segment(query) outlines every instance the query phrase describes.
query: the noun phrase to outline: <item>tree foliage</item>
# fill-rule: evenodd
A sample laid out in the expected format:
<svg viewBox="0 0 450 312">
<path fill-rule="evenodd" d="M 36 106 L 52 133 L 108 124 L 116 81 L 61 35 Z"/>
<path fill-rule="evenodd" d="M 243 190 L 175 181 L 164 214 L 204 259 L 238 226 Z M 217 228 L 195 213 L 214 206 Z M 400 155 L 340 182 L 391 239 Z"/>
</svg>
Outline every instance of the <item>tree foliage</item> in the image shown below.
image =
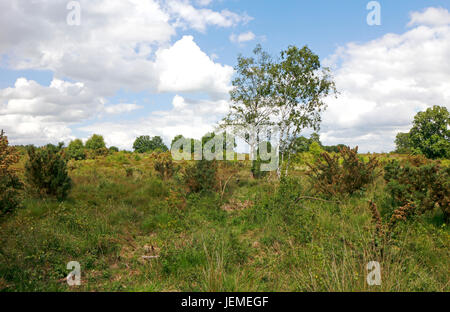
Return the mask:
<svg viewBox="0 0 450 312">
<path fill-rule="evenodd" d="M 429 108 L 424 112 L 419 112 L 414 118 L 413 126 L 409 133 L 409 135 L 412 147 L 417 150 L 428 158 L 432 159 L 441 158 L 450 158 L 450 116 L 446 107 L 434 106 L 433 108 Z"/>
<path fill-rule="evenodd" d="M 67 155 L 70 159 L 81 160 L 85 159 L 86 158 L 86 154 L 85 154 L 83 142 L 79 139 L 74 139 L 76 140 L 71 141 L 68 146 L 66 151 Z"/>
<path fill-rule="evenodd" d="M 261 46 L 257 46 L 254 51 L 255 57 L 246 58 L 239 56 L 236 68 L 237 75 L 233 83 L 233 89 L 230 93 L 232 103 L 229 114 L 223 121 L 222 127 L 237 126 L 244 130 L 248 129 L 258 131 L 262 125 L 277 125 L 280 131 L 280 150 L 283 162 L 284 154 L 291 152 L 293 138 L 298 137 L 301 131 L 307 127 L 318 131 L 321 120 L 321 114 L 326 106 L 323 99 L 329 95 L 336 92 L 335 85 L 328 68 L 322 67 L 318 56 L 311 51 L 307 46 L 300 48 L 292 46 L 281 52 L 279 59 L 274 61 L 267 53 L 262 50 Z M 250 143 L 253 149 L 260 143 L 260 134 L 256 132 L 256 141 Z"/>
<path fill-rule="evenodd" d="M 20 203 L 18 195 L 18 190 L 22 188 L 22 184 L 17 176 L 15 170 L 11 166 L 15 164 L 19 161 L 19 156 L 15 149 L 9 145 L 8 139 L 4 134 L 3 129 L 0 132 L 0 216 L 13 211 Z"/>
<path fill-rule="evenodd" d="M 157 151 L 164 152 L 168 151 L 167 147 L 163 142 L 162 138 L 160 136 L 156 136 L 152 138 L 151 137 L 147 135 L 143 135 L 145 136 L 140 136 L 134 141 L 133 148 L 135 152 L 142 153 Z"/>
<path fill-rule="evenodd" d="M 409 133 L 398 133 L 395 140 L 396 148 L 396 152 L 400 154 L 407 154 L 411 153 L 412 149 L 410 137 Z"/>
<path fill-rule="evenodd" d="M 106 144 L 105 144 L 103 136 L 97 134 L 93 134 L 86 142 L 86 148 L 92 150 L 99 150 L 105 148 L 106 148 Z"/>
<path fill-rule="evenodd" d="M 27 180 L 41 195 L 49 195 L 54 196 L 59 200 L 64 200 L 72 186 L 72 182 L 68 174 L 66 163 L 61 154 L 62 150 L 62 143 L 58 147 L 49 143 L 46 147 L 38 148 L 29 145 L 27 152 L 29 158 L 25 166 L 25 172 Z"/>
</svg>

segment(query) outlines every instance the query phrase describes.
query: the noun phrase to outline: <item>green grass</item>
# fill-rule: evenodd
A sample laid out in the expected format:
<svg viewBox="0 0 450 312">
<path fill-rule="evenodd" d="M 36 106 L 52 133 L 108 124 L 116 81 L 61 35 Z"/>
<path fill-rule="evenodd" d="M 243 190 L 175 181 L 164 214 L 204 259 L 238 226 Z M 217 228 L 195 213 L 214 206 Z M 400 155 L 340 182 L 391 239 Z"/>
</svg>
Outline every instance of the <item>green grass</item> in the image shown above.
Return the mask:
<svg viewBox="0 0 450 312">
<path fill-rule="evenodd" d="M 71 176 L 75 184 L 67 200 L 61 203 L 51 199 L 38 199 L 24 193 L 23 207 L 0 222 L 0 290 L 5 291 L 449 291 L 449 230 L 439 210 L 414 218 L 397 226 L 389 241 L 383 241 L 375 248 L 373 243 L 375 230 L 367 202 L 373 199 L 377 204 L 386 223 L 392 209 L 381 178 L 364 193 L 344 199 L 340 204 L 311 199 L 297 200 L 299 195 L 310 195 L 308 182 L 301 172 L 293 172 L 291 178 L 281 184 L 272 175 L 262 180 L 254 180 L 250 177 L 248 164 L 231 180 L 223 197 L 218 194 L 186 194 L 180 180 L 176 178 L 166 181 L 159 180 L 153 169 L 152 160 L 145 155 L 137 157 L 132 154 L 119 154 L 109 157 L 71 163 Z M 383 280 L 381 286 L 368 286 L 366 282 L 366 264 L 370 261 L 380 261 Z M 68 261 L 77 261 L 81 263 L 82 286 L 70 287 L 62 279 L 70 272 L 66 268 Z M 225 210 L 220 208 L 232 198 L 242 202 L 249 200 L 252 204 L 243 209 Z M 132 177 L 126 175 L 126 166 L 134 168 Z M 141 256 L 158 256 L 146 260 Z"/>
</svg>

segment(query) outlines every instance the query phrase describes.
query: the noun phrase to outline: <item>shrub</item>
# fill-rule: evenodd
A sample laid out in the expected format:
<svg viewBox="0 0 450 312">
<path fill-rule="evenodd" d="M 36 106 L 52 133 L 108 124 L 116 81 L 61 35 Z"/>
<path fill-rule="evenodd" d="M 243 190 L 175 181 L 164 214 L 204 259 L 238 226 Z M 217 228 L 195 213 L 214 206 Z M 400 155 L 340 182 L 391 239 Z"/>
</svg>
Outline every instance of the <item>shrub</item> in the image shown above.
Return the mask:
<svg viewBox="0 0 450 312">
<path fill-rule="evenodd" d="M 155 169 L 163 180 L 167 179 L 172 177 L 174 172 L 174 166 L 171 153 L 167 152 L 163 153 L 156 154 L 155 159 L 154 167 Z"/>
<path fill-rule="evenodd" d="M 69 159 L 82 160 L 86 158 L 86 154 L 85 154 L 83 142 L 79 139 L 78 139 L 71 141 L 68 146 L 66 152 Z"/>
<path fill-rule="evenodd" d="M 96 150 L 104 148 L 106 148 L 106 147 L 103 136 L 96 134 L 94 134 L 93 136 L 86 141 L 86 148 L 92 150 Z"/>
<path fill-rule="evenodd" d="M 184 178 L 185 183 L 188 188 L 189 192 L 199 193 L 200 192 L 207 192 L 211 191 L 216 190 L 217 186 L 217 177 L 218 165 L 216 160 L 203 160 L 196 161 L 193 165 L 189 166 L 185 169 Z"/>
<path fill-rule="evenodd" d="M 384 178 L 388 182 L 387 186 L 387 190 L 396 206 L 405 206 L 409 204 L 413 204 L 417 207 L 416 212 L 421 213 L 439 207 L 443 210 L 445 217 L 448 219 L 450 215 L 450 168 L 442 168 L 439 163 L 427 161 L 419 157 L 414 157 L 404 164 L 402 164 L 397 160 L 390 161 L 384 168 L 385 172 Z"/>
<path fill-rule="evenodd" d="M 9 146 L 8 139 L 4 134 L 3 129 L 0 133 L 0 215 L 2 215 L 11 212 L 19 206 L 18 194 L 18 190 L 21 189 L 22 185 L 11 166 L 19 161 L 19 156 L 14 148 Z"/>
<path fill-rule="evenodd" d="M 145 136 L 141 136 L 137 138 L 134 142 L 133 147 L 134 151 L 140 153 L 144 153 L 152 151 L 159 151 L 164 152 L 169 151 L 167 147 L 163 142 L 161 137 L 157 136 L 150 138 L 151 137 L 147 135 Z"/>
<path fill-rule="evenodd" d="M 40 194 L 43 194 L 55 196 L 59 200 L 64 200 L 66 197 L 72 185 L 70 177 L 68 175 L 66 163 L 61 154 L 61 145 L 57 146 L 50 144 L 41 148 L 36 148 L 33 146 L 28 147 L 28 153 L 29 159 L 25 166 L 26 171 L 25 172 L 28 182 L 37 189 Z"/>
<path fill-rule="evenodd" d="M 109 153 L 112 154 L 118 152 L 119 152 L 119 148 L 115 147 L 116 146 L 111 146 L 109 149 Z"/>
<path fill-rule="evenodd" d="M 307 163 L 310 170 L 307 174 L 311 180 L 313 186 L 317 192 L 327 196 L 335 196 L 351 194 L 361 190 L 366 186 L 373 183 L 377 175 L 378 160 L 374 157 L 370 157 L 368 162 L 365 162 L 357 155 L 358 147 L 351 149 L 348 147 L 341 147 L 338 154 L 332 156 L 326 152 L 321 154 L 319 160 L 314 164 Z M 340 160 L 342 158 L 342 165 Z"/>
</svg>

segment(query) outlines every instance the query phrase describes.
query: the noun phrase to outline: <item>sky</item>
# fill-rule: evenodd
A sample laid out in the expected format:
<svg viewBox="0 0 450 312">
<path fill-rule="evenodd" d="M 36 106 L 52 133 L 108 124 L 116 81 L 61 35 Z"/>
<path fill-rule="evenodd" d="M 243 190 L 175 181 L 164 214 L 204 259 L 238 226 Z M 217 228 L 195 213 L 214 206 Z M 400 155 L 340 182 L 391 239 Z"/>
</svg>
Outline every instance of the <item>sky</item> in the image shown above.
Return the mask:
<svg viewBox="0 0 450 312">
<path fill-rule="evenodd" d="M 197 138 L 212 130 L 228 111 L 231 84 L 238 55 L 250 56 L 257 43 L 275 57 L 290 45 L 307 46 L 320 57 L 322 65 L 330 67 L 339 92 L 338 97 L 325 98 L 328 108 L 323 114 L 320 135 L 322 143 L 327 145 L 342 144 L 359 147 L 361 152 L 385 152 L 393 150 L 396 133 L 410 130 L 415 113 L 436 105 L 450 107 L 450 2 L 446 0 L 380 0 L 380 25 L 369 25 L 367 18 L 375 9 L 368 9 L 369 0 L 336 1 L 332 0 L 286 0 L 282 1 L 248 0 L 16 0 L 0 2 L 0 128 L 4 129 L 11 143 L 40 145 L 63 141 L 67 143 L 76 138 L 86 139 L 94 133 L 103 135 L 108 146 L 131 149 L 134 139 L 139 135 L 161 136 L 168 145 L 176 134 Z"/>
</svg>

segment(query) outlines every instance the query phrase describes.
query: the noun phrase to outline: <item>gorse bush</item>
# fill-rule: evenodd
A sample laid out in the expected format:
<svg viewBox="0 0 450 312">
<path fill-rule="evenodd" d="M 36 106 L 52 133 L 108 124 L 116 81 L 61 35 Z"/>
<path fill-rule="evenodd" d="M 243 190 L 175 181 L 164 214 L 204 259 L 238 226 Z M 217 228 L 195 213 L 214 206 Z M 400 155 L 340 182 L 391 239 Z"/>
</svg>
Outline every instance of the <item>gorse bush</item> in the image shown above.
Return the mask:
<svg viewBox="0 0 450 312">
<path fill-rule="evenodd" d="M 195 161 L 193 165 L 189 166 L 185 169 L 184 178 L 185 184 L 190 192 L 196 193 L 200 192 L 204 192 L 213 191 L 217 189 L 217 180 L 218 164 L 216 160 L 211 160 L 211 161 L 202 159 L 204 160 Z"/>
<path fill-rule="evenodd" d="M 373 182 L 378 174 L 377 169 L 379 163 L 375 157 L 371 157 L 368 162 L 364 162 L 358 155 L 358 147 L 351 149 L 348 147 L 341 147 L 338 154 L 332 156 L 326 152 L 321 154 L 319 160 L 314 164 L 307 163 L 310 170 L 307 174 L 311 180 L 313 186 L 316 192 L 330 197 L 351 194 L 361 190 L 365 187 Z"/>
<path fill-rule="evenodd" d="M 14 170 L 11 166 L 19 161 L 19 156 L 13 147 L 10 147 L 7 138 L 4 134 L 3 130 L 1 130 L 0 135 L 0 216 L 4 214 L 12 211 L 19 206 L 18 191 L 22 186 Z"/>
<path fill-rule="evenodd" d="M 418 213 L 422 213 L 440 207 L 448 220 L 450 214 L 450 167 L 442 168 L 439 163 L 426 161 L 420 158 L 412 158 L 412 160 L 402 165 L 398 160 L 391 160 L 384 168 L 385 172 L 384 178 L 387 183 L 387 191 L 391 196 L 395 206 L 405 206 L 409 204 L 414 204 Z"/>
<path fill-rule="evenodd" d="M 174 164 L 172 158 L 172 156 L 170 152 L 166 152 L 164 153 L 160 153 L 155 156 L 156 158 L 154 164 L 154 168 L 158 173 L 160 177 L 164 180 L 172 177 L 174 173 Z"/>
<path fill-rule="evenodd" d="M 42 195 L 49 195 L 54 196 L 59 200 L 65 199 L 72 185 L 71 179 L 68 175 L 66 163 L 61 154 L 61 144 L 57 146 L 50 144 L 44 147 L 38 148 L 31 146 L 28 149 L 28 153 L 29 159 L 25 166 L 26 171 L 25 172 L 28 182 L 32 186 Z"/>
</svg>

